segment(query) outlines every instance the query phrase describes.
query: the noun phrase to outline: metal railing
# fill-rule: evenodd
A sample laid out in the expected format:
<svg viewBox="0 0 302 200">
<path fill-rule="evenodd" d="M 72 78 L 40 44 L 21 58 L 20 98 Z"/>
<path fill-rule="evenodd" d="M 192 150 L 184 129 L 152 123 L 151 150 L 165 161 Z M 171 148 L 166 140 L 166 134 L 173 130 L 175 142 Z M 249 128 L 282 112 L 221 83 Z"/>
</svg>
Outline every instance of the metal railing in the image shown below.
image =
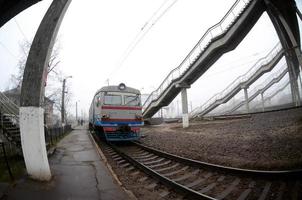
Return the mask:
<svg viewBox="0 0 302 200">
<path fill-rule="evenodd" d="M 6 116 L 11 118 L 14 123 L 19 124 L 19 106 L 17 105 L 7 97 L 1 92 L 0 93 L 0 111 L 4 114 L 6 114 Z"/>
<path fill-rule="evenodd" d="M 252 101 L 255 98 L 262 92 L 264 92 L 270 87 L 274 84 L 280 81 L 284 76 L 287 72 L 287 66 L 285 63 L 281 68 L 272 75 L 265 80 L 265 81 L 249 91 L 249 95 L 248 102 Z M 240 107 L 246 103 L 246 100 L 244 100 L 229 110 L 223 113 L 224 114 L 229 114 L 235 111 L 240 108 Z"/>
<path fill-rule="evenodd" d="M 2 168 L 6 168 L 6 170 L 10 179 L 10 181 L 14 181 L 14 177 L 12 171 L 9 161 L 9 158 L 7 158 L 11 155 L 7 152 L 8 147 L 6 147 L 6 145 L 0 137 L 0 169 Z M 10 148 L 10 152 L 12 151 Z M 3 171 L 0 173 L 4 173 Z"/>
<path fill-rule="evenodd" d="M 194 47 L 181 63 L 178 67 L 174 68 L 166 77 L 157 89 L 151 93 L 145 102 L 143 106 L 144 111 L 154 100 L 158 98 L 169 85 L 175 80 L 182 76 L 190 67 L 207 47 L 213 39 L 224 34 L 232 25 L 251 1 L 252 0 L 237 0 L 223 18 L 216 24 L 209 28 Z"/>
<path fill-rule="evenodd" d="M 197 107 L 190 113 L 190 117 L 193 117 L 197 115 L 209 107 L 217 101 L 221 100 L 231 93 L 234 89 L 245 83 L 256 74 L 261 67 L 271 62 L 275 57 L 277 55 L 283 50 L 281 44 L 282 43 L 277 43 L 271 51 L 264 57 L 260 59 L 244 74 L 238 77 L 232 82 L 222 91 L 218 93 L 217 93 L 208 100 L 202 105 L 198 107 Z"/>
<path fill-rule="evenodd" d="M 17 177 L 20 172 L 20 166 L 21 164 L 23 168 L 24 167 L 24 163 L 22 155 L 22 150 L 20 153 L 20 150 L 16 148 L 16 146 L 11 143 L 0 138 L 0 169 L 1 171 L 0 176 L 3 180 L 3 176 L 5 176 L 5 180 L 3 181 L 14 181 Z M 58 142 L 67 134 L 72 130 L 71 125 L 67 125 L 63 127 L 45 128 L 45 140 L 47 149 L 54 145 Z M 19 165 L 18 167 L 16 166 Z"/>
<path fill-rule="evenodd" d="M 63 127 L 57 127 L 49 128 L 45 127 L 45 140 L 47 147 L 48 148 L 53 145 L 55 144 L 67 134 L 72 130 L 71 125 L 66 125 Z"/>
<path fill-rule="evenodd" d="M 270 76 L 263 82 L 256 87 L 252 89 L 252 90 L 248 92 L 253 95 L 257 93 L 257 92 L 261 91 L 267 87 L 271 82 L 272 80 L 276 79 L 281 76 L 284 72 L 286 70 L 287 72 L 286 64 L 284 64 L 283 67 L 282 67 L 277 71 Z"/>
</svg>

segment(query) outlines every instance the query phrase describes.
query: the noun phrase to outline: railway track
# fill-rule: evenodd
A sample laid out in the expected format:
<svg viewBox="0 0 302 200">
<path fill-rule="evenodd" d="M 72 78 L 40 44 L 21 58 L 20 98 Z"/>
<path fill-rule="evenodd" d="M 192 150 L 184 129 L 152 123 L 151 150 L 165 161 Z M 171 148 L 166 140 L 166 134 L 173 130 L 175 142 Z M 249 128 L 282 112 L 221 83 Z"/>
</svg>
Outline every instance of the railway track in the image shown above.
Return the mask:
<svg viewBox="0 0 302 200">
<path fill-rule="evenodd" d="M 153 183 L 148 183 L 147 187 L 152 188 L 156 187 L 158 182 L 162 184 L 182 195 L 183 199 L 231 199 L 244 200 L 257 199 L 261 200 L 268 199 L 277 199 L 275 200 L 288 199 L 295 200 L 302 199 L 302 170 L 282 171 L 267 171 L 249 170 L 220 166 L 184 158 L 150 148 L 137 143 L 130 145 L 118 146 L 111 144 L 102 149 L 122 168 L 126 171 L 130 171 L 134 169 L 138 169 L 154 179 Z M 168 190 L 159 195 L 163 198 L 170 193 Z M 139 179 L 146 180 L 148 176 Z M 134 172 L 133 175 L 138 173 Z"/>
</svg>

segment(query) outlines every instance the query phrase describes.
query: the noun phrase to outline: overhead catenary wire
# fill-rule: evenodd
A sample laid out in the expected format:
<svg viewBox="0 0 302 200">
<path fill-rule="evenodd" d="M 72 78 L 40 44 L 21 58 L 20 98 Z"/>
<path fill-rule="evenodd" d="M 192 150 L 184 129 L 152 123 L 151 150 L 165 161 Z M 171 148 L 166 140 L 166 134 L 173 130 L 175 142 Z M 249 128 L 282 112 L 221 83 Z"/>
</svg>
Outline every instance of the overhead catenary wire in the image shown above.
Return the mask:
<svg viewBox="0 0 302 200">
<path fill-rule="evenodd" d="M 12 50 L 11 52 L 6 45 L 0 41 L 0 44 L 3 48 L 4 49 L 15 59 L 18 60 L 18 58 L 13 52 L 12 54 Z"/>
<path fill-rule="evenodd" d="M 26 41 L 26 42 L 30 42 L 29 41 L 22 29 L 17 20 L 15 16 L 14 20 L 15 24 L 16 24 L 19 31 Z"/>
<path fill-rule="evenodd" d="M 115 67 L 109 75 L 109 77 L 110 77 L 116 74 L 116 73 L 122 66 L 126 60 L 134 50 L 137 46 L 143 39 L 146 35 L 157 22 L 167 13 L 178 0 L 173 0 L 172 2 L 168 3 L 170 0 L 165 0 L 159 7 L 144 24 L 138 33 L 130 43 L 126 49 Z"/>
</svg>

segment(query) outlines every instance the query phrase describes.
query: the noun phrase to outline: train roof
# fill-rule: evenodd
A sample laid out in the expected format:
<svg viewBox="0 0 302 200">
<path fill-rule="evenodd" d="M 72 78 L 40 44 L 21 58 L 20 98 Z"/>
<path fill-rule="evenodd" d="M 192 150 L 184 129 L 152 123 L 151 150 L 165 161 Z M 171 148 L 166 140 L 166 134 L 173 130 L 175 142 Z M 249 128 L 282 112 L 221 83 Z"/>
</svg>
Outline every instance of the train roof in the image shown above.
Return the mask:
<svg viewBox="0 0 302 200">
<path fill-rule="evenodd" d="M 103 87 L 96 92 L 96 94 L 100 92 L 110 91 L 113 92 L 127 92 L 131 93 L 140 94 L 140 91 L 137 89 L 130 87 L 129 87 L 124 84 L 120 84 L 116 86 L 116 85 L 107 86 Z M 124 85 L 124 90 L 123 88 Z"/>
</svg>

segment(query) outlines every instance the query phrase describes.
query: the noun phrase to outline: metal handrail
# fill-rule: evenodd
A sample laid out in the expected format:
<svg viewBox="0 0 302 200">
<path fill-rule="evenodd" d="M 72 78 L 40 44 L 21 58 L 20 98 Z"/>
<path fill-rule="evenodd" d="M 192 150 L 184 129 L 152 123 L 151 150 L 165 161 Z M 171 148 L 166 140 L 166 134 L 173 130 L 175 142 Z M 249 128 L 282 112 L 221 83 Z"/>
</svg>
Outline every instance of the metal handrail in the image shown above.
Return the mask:
<svg viewBox="0 0 302 200">
<path fill-rule="evenodd" d="M 280 42 L 278 42 L 268 54 L 257 61 L 245 74 L 241 75 L 238 77 L 232 82 L 222 91 L 214 95 L 202 105 L 194 109 L 190 114 L 191 117 L 193 117 L 205 110 L 216 102 L 221 100 L 227 96 L 232 91 L 237 87 L 245 83 L 257 73 L 260 68 L 269 63 L 275 58 L 275 56 L 279 54 L 283 50 Z"/>
<path fill-rule="evenodd" d="M 262 92 L 263 92 L 269 88 L 265 88 L 268 86 L 271 84 L 272 84 L 276 83 L 280 81 L 281 75 L 283 75 L 284 76 L 287 71 L 286 64 L 284 64 L 283 67 L 276 72 L 271 76 L 267 78 L 264 82 L 260 84 L 256 87 L 254 88 L 249 92 L 251 95 L 248 99 L 248 101 L 252 101 L 249 99 L 253 99 L 257 96 Z M 223 113 L 224 114 L 231 113 L 233 112 L 242 106 L 246 101 L 244 100 L 242 101 L 231 109 Z"/>
<path fill-rule="evenodd" d="M 232 6 L 222 19 L 216 24 L 209 28 L 190 52 L 180 64 L 179 66 L 175 68 L 168 74 L 164 80 L 156 90 L 151 93 L 145 102 L 143 106 L 144 111 L 151 103 L 151 102 L 158 98 L 163 91 L 175 80 L 182 76 L 190 67 L 197 59 L 200 55 L 206 48 L 210 44 L 213 39 L 224 34 L 231 26 L 236 20 L 251 1 L 252 0 L 237 0 Z"/>
<path fill-rule="evenodd" d="M 0 109 L 3 110 L 2 114 L 6 114 L 14 120 L 16 124 L 19 124 L 19 106 L 18 106 L 7 97 L 1 92 L 0 93 Z"/>
</svg>

